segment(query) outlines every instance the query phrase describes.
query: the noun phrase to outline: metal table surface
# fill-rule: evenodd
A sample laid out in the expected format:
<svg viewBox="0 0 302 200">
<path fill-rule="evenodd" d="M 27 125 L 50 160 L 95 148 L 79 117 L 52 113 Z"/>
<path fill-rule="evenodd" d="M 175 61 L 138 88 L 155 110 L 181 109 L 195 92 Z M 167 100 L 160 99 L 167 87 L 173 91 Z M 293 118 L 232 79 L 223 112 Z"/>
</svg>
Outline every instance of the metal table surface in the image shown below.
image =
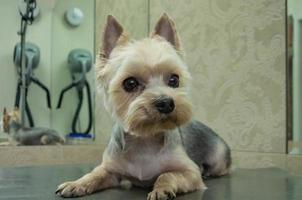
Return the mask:
<svg viewBox="0 0 302 200">
<path fill-rule="evenodd" d="M 204 192 L 200 191 L 178 196 L 176 200 L 263 200 L 287 200 L 302 200 L 302 177 L 289 175 L 286 171 L 276 168 L 265 168 L 263 169 L 235 169 L 231 175 L 215 179 L 206 180 L 205 182 L 208 187 Z M 8 168 L 0 168 L 0 199 L 7 200 L 57 200 L 62 198 L 55 195 L 54 192 L 58 184 L 66 181 L 73 180 L 90 171 L 94 165 L 58 165 L 56 166 L 26 167 Z M 129 190 L 115 189 L 111 189 L 96 193 L 92 195 L 75 199 L 82 200 L 124 200 L 128 199 L 135 200 L 145 200 L 149 191 L 147 189 L 133 188 Z"/>
</svg>

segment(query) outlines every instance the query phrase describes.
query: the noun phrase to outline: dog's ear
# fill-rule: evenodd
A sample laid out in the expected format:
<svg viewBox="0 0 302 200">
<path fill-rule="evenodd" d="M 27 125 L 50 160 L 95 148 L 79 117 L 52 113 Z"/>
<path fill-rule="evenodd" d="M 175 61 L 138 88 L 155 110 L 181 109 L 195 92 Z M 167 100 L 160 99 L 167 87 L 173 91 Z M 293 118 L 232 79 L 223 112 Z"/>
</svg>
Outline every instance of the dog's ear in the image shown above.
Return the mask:
<svg viewBox="0 0 302 200">
<path fill-rule="evenodd" d="M 107 20 L 103 34 L 102 44 L 101 51 L 101 57 L 105 58 L 109 58 L 110 54 L 115 46 L 119 43 L 119 41 L 123 35 L 124 31 L 122 27 L 112 15 L 108 15 Z M 123 37 L 123 41 L 127 40 L 125 39 L 127 38 Z"/>
<path fill-rule="evenodd" d="M 6 107 L 4 107 L 3 111 L 3 115 L 2 115 L 4 120 L 5 117 L 5 119 L 10 118 L 10 113 L 8 112 Z"/>
<path fill-rule="evenodd" d="M 3 131 L 4 132 L 9 133 L 9 126 L 10 118 L 9 113 L 8 113 L 6 108 L 3 109 L 3 114 L 1 128 Z"/>
<path fill-rule="evenodd" d="M 172 19 L 165 13 L 163 13 L 160 17 L 155 26 L 154 31 L 151 35 L 151 37 L 158 35 L 162 37 L 170 43 L 176 50 L 180 50 L 180 42 L 176 29 L 175 25 Z"/>
<path fill-rule="evenodd" d="M 17 122 L 19 122 L 20 118 L 20 114 L 19 109 L 18 107 L 14 107 L 14 109 L 12 113 L 12 119 Z"/>
</svg>

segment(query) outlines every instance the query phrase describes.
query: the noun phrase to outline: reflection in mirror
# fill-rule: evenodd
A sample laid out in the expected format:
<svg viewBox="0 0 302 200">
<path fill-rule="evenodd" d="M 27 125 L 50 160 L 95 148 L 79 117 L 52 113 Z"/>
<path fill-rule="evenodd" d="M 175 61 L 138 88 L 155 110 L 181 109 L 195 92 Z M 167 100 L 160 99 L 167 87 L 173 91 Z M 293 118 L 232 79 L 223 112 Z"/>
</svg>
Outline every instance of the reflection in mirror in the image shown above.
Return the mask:
<svg viewBox="0 0 302 200">
<path fill-rule="evenodd" d="M 302 116 L 302 72 L 301 68 L 302 60 L 301 54 L 302 50 L 302 11 L 301 13 L 302 5 L 302 1 L 298 0 L 288 0 L 287 11 L 288 16 L 287 17 L 287 99 L 288 103 L 287 110 L 287 128 L 288 148 L 288 152 L 292 154 L 302 154 L 302 122 L 301 124 Z"/>
<path fill-rule="evenodd" d="M 92 143 L 94 139 L 94 96 L 95 90 L 93 65 L 94 61 L 94 26 L 95 22 L 94 11 L 95 0 L 82 1 L 78 0 L 50 1 L 46 0 L 29 1 L 10 0 L 5 0 L 1 2 L 0 13 L 10 20 L 0 19 L 5 28 L 1 30 L 0 39 L 1 45 L 6 46 L 6 51 L 0 51 L 1 66 L 5 66 L 5 74 L 1 72 L 0 85 L 1 93 L 6 94 L 0 97 L 1 117 L 0 145 L 51 145 Z"/>
</svg>

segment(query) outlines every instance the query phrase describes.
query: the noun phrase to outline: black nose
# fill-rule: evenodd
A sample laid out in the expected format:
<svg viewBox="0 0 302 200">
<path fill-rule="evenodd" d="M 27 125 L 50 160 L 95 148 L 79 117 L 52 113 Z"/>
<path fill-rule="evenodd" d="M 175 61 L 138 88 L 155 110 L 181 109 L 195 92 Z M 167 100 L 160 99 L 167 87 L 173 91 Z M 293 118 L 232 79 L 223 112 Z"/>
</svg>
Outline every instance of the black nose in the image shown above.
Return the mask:
<svg viewBox="0 0 302 200">
<path fill-rule="evenodd" d="M 166 98 L 161 98 L 155 101 L 154 104 L 157 109 L 160 113 L 166 114 L 170 113 L 174 110 L 175 106 L 174 102 L 172 98 L 168 98 L 164 97 Z"/>
</svg>

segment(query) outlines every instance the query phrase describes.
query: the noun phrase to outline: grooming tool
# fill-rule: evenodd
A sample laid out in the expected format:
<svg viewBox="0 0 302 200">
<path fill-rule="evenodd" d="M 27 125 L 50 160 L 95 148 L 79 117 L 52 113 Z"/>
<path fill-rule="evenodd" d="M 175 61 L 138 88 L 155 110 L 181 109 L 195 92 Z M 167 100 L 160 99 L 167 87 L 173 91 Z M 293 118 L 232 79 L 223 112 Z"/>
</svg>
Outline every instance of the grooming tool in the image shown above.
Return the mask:
<svg viewBox="0 0 302 200">
<path fill-rule="evenodd" d="M 71 128 L 72 132 L 67 137 L 76 138 L 82 137 L 85 138 L 93 138 L 89 133 L 92 127 L 92 106 L 91 93 L 90 86 L 87 80 L 86 75 L 90 70 L 92 66 L 92 57 L 91 53 L 87 50 L 83 49 L 74 49 L 69 53 L 68 58 L 68 64 L 69 70 L 71 74 L 72 80 L 71 84 L 62 89 L 57 106 L 57 109 L 61 108 L 62 103 L 64 95 L 66 92 L 73 88 L 75 88 L 77 92 L 78 98 L 78 103 L 73 119 Z M 84 89 L 86 89 L 88 106 L 88 125 L 84 131 L 77 130 L 76 126 L 79 119 L 79 115 L 82 107 L 84 95 Z"/>
<path fill-rule="evenodd" d="M 27 116 L 30 127 L 34 127 L 35 126 L 30 107 L 27 99 L 29 87 L 32 82 L 44 90 L 46 94 L 47 104 L 48 108 L 51 108 L 51 101 L 49 89 L 35 76 L 34 71 L 38 67 L 40 59 L 40 51 L 38 46 L 32 43 L 25 43 L 24 48 L 25 67 L 24 74 L 25 78 L 24 83 L 25 85 L 22 84 L 22 67 L 21 69 L 22 58 L 21 54 L 22 50 L 21 43 L 17 43 L 14 49 L 14 61 L 19 76 L 18 79 L 16 94 L 14 107 L 19 108 L 20 106 L 21 91 L 24 87 L 25 91 L 25 108 L 26 116 Z"/>
</svg>

